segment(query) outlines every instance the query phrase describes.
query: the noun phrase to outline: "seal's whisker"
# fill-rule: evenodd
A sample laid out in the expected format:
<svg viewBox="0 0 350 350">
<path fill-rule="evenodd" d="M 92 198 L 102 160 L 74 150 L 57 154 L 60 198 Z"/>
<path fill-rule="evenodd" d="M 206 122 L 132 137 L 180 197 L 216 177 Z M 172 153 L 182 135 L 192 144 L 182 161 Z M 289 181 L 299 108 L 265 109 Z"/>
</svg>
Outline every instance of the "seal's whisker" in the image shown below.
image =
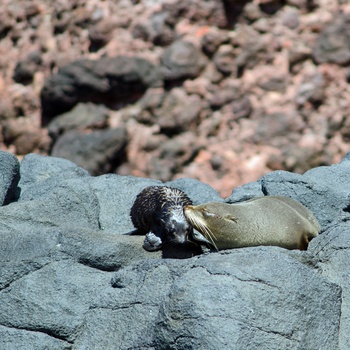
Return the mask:
<svg viewBox="0 0 350 350">
<path fill-rule="evenodd" d="M 214 241 L 215 240 L 217 240 L 213 232 L 207 227 L 202 223 L 201 222 L 201 226 L 200 226 L 202 230 L 206 233 L 208 237 L 207 237 L 211 242 L 213 246 L 214 246 L 217 251 L 218 251 L 218 249 Z"/>
<path fill-rule="evenodd" d="M 193 216 L 191 211 L 190 211 L 186 213 L 186 216 L 188 220 L 193 226 L 198 228 L 199 231 L 207 235 L 206 239 L 207 238 L 215 248 L 218 252 L 218 249 L 214 241 L 214 240 L 218 240 L 217 239 L 213 232 L 199 219 L 194 215 Z"/>
</svg>

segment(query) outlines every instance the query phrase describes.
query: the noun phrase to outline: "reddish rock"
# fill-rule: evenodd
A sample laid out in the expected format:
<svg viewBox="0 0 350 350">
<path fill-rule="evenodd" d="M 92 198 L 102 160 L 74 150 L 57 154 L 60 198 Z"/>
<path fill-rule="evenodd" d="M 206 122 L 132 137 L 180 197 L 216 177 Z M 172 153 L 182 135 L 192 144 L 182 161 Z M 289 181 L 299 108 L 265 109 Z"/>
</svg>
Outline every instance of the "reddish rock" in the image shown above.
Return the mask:
<svg viewBox="0 0 350 350">
<path fill-rule="evenodd" d="M 206 63 L 206 60 L 204 56 L 192 43 L 180 40 L 175 42 L 167 48 L 165 50 L 161 58 L 164 75 L 164 79 L 167 81 L 173 81 L 184 80 L 188 78 L 196 78 L 200 73 L 203 69 Z"/>
<path fill-rule="evenodd" d="M 321 6 L 310 0 L 222 1 L 218 0 L 104 1 L 63 1 L 54 2 L 17 0 L 15 4 L 7 0 L 2 4 L 0 18 L 0 148 L 20 155 L 31 152 L 51 154 L 47 127 L 41 125 L 41 115 L 45 116 L 44 124 L 57 117 L 50 126 L 51 134 L 61 138 L 62 156 L 69 157 L 69 153 L 78 154 L 87 150 L 86 139 L 120 128 L 127 130 L 127 146 L 116 164 L 104 157 L 105 167 L 98 170 L 145 176 L 167 180 L 181 176 L 197 178 L 209 183 L 224 194 L 230 194 L 233 187 L 256 179 L 268 171 L 280 169 L 302 172 L 319 165 L 337 163 L 348 151 L 350 146 L 349 33 L 349 6 L 347 2 L 324 1 Z M 104 112 L 93 110 L 89 112 L 72 109 L 80 103 L 103 103 Z M 63 143 L 69 133 L 84 141 L 74 148 L 63 152 Z M 161 69 L 166 73 L 165 84 L 160 73 Z M 73 143 L 74 136 L 65 143 Z M 71 110 L 71 115 L 60 115 Z"/>
</svg>

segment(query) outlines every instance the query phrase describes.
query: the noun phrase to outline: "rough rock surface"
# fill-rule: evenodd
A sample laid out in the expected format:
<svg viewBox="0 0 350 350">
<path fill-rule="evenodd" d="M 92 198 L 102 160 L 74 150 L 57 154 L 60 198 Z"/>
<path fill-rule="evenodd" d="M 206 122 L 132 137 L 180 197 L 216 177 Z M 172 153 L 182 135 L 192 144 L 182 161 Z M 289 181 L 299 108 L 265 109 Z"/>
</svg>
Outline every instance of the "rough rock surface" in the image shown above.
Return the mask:
<svg viewBox="0 0 350 350">
<path fill-rule="evenodd" d="M 180 177 L 191 177 L 210 184 L 224 196 L 228 196 L 232 188 L 255 180 L 274 169 L 302 173 L 317 166 L 337 163 L 349 151 L 350 139 L 350 19 L 350 3 L 343 0 L 205 0 L 104 0 L 69 1 L 19 0 L 2 0 L 0 22 L 0 149 L 22 156 L 32 152 L 56 156 L 58 137 L 67 132 L 91 132 L 101 129 L 127 128 L 127 144 L 121 164 L 113 159 L 106 159 L 103 170 L 98 162 L 88 162 L 97 157 L 99 138 L 86 138 L 83 146 L 92 154 L 78 163 L 95 175 L 105 172 L 147 177 L 168 181 Z M 104 108 L 104 117 L 99 118 L 99 108 Z M 97 106 L 94 113 L 91 103 Z"/>
<path fill-rule="evenodd" d="M 96 105 L 91 103 L 79 104 L 69 112 L 62 114 L 49 123 L 48 128 L 49 133 L 51 138 L 55 140 L 61 135 L 70 130 L 78 129 L 80 130 L 103 129 L 107 127 L 108 123 L 108 109 L 102 105 Z"/>
<path fill-rule="evenodd" d="M 4 205 L 8 204 L 12 200 L 13 200 L 16 195 L 17 191 L 17 187 L 19 179 L 19 163 L 17 158 L 13 155 L 3 151 L 0 151 L 0 162 L 1 166 L 0 179 L 0 205 Z"/>
<path fill-rule="evenodd" d="M 122 163 L 125 157 L 125 149 L 127 142 L 127 133 L 124 127 L 110 129 L 94 131 L 86 133 L 81 131 L 73 130 L 65 133 L 58 139 L 53 148 L 51 154 L 56 157 L 61 157 L 72 161 L 78 165 L 83 166 L 92 175 L 99 175 L 111 172 L 115 168 Z"/>
<path fill-rule="evenodd" d="M 149 253 L 142 249 L 143 237 L 123 235 L 133 229 L 129 215 L 129 211 L 136 196 L 145 186 L 162 184 L 159 180 L 112 174 L 95 177 L 68 160 L 31 154 L 24 157 L 20 164 L 10 153 L 1 152 L 0 174 L 20 181 L 3 181 L 2 192 L 15 191 L 17 195 L 0 207 L 0 348 L 9 350 L 28 349 L 198 349 L 298 349 L 347 350 L 350 346 L 350 288 L 348 276 L 350 242 L 349 177 L 350 154 L 337 164 L 315 168 L 302 175 L 283 171 L 276 171 L 234 190 L 230 197 L 224 199 L 210 186 L 194 179 L 177 179 L 163 184 L 182 189 L 196 204 L 212 201 L 236 202 L 263 195 L 285 195 L 298 200 L 312 210 L 321 223 L 321 234 L 311 242 L 307 251 L 290 251 L 277 247 L 254 247 L 207 253 L 188 259 L 162 259 L 159 252 Z"/>
<path fill-rule="evenodd" d="M 96 61 L 90 60 L 78 60 L 61 68 L 56 75 L 51 76 L 46 82 L 41 91 L 41 99 L 43 123 L 60 114 L 69 110 L 78 103 L 90 101 L 97 104 L 102 103 L 113 106 L 118 103 L 136 99 L 146 91 L 148 87 L 156 87 L 161 85 L 162 79 L 160 70 L 151 64 L 146 60 L 139 58 L 118 56 L 114 58 L 106 57 Z"/>
</svg>

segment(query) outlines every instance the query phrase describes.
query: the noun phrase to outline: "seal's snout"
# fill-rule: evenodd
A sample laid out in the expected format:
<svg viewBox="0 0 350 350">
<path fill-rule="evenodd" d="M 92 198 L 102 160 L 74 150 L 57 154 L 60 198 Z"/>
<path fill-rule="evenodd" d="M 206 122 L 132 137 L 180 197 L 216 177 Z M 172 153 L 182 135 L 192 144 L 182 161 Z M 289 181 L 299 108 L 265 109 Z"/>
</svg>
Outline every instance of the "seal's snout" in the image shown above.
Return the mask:
<svg viewBox="0 0 350 350">
<path fill-rule="evenodd" d="M 171 226 L 169 229 L 169 239 L 177 243 L 184 243 L 188 241 L 189 239 L 189 233 L 190 227 L 188 223 L 181 220 L 172 219 L 171 222 Z"/>
<path fill-rule="evenodd" d="M 174 235 L 175 237 L 175 242 L 180 243 L 185 243 L 188 239 L 187 240 L 187 235 L 183 234 L 176 234 Z"/>
</svg>

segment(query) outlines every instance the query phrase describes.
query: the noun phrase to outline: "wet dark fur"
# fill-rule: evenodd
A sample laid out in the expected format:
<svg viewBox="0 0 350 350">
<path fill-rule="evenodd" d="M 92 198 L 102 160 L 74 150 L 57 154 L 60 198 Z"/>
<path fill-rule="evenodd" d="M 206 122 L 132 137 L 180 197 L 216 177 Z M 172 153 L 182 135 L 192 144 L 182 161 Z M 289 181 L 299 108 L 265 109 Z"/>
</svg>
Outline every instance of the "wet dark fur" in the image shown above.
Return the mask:
<svg viewBox="0 0 350 350">
<path fill-rule="evenodd" d="M 187 258 L 202 253 L 200 246 L 192 241 L 193 233 L 193 229 L 186 219 L 183 213 L 184 206 L 193 204 L 192 202 L 184 192 L 178 189 L 162 186 L 151 186 L 144 189 L 136 198 L 130 212 L 131 219 L 136 229 L 132 234 L 146 235 L 147 233 L 152 232 L 161 239 L 163 243 L 161 247 L 164 258 Z"/>
</svg>

